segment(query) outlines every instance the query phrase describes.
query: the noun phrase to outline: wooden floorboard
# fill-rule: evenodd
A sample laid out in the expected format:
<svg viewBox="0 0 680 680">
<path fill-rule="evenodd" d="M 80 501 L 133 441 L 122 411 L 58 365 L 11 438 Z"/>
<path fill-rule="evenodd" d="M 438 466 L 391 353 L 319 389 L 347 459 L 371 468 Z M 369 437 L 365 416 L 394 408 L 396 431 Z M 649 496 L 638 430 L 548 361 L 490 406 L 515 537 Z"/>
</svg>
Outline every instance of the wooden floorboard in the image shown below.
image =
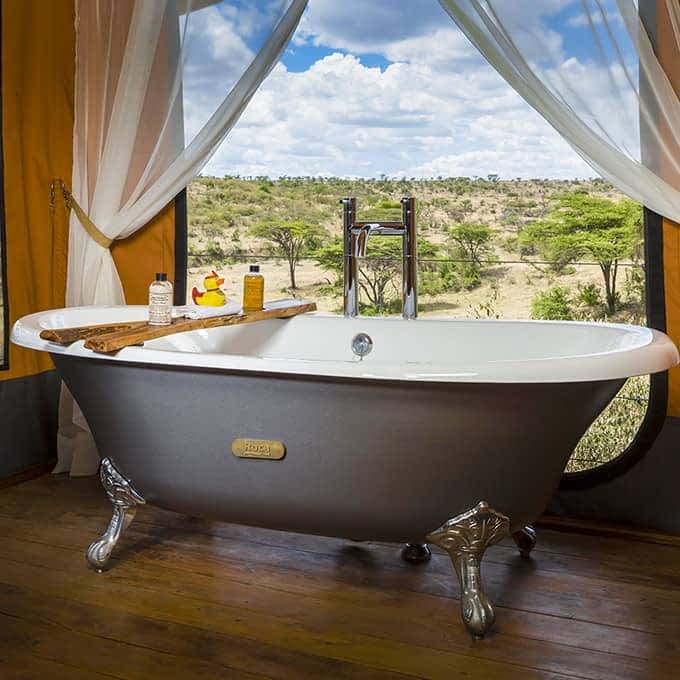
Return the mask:
<svg viewBox="0 0 680 680">
<path fill-rule="evenodd" d="M 150 507 L 142 508 L 114 555 L 110 571 L 99 575 L 86 568 L 83 549 L 106 525 L 111 509 L 96 480 L 46 476 L 0 492 L 0 678 L 62 677 L 169 678 L 477 678 L 507 680 L 516 678 L 667 679 L 680 677 L 680 546 L 544 530 L 531 560 L 520 559 L 511 540 L 489 549 L 482 569 L 487 591 L 497 607 L 495 632 L 482 641 L 471 640 L 459 620 L 457 584 L 447 555 L 436 551 L 429 565 L 411 566 L 399 560 L 399 545 L 369 544 L 249 528 L 189 518 Z"/>
</svg>

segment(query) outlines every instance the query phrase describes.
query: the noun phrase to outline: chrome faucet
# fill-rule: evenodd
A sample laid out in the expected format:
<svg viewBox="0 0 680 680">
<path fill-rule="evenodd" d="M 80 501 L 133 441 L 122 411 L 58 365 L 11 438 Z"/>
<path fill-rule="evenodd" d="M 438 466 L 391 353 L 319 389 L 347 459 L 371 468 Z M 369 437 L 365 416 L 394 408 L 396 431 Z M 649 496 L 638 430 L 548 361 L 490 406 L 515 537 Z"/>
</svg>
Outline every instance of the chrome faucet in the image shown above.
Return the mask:
<svg viewBox="0 0 680 680">
<path fill-rule="evenodd" d="M 407 319 L 417 318 L 417 265 L 415 203 L 414 197 L 405 197 L 401 199 L 402 211 L 402 222 L 356 222 L 356 198 L 342 198 L 343 210 L 344 271 L 344 317 L 356 317 L 358 313 L 358 263 L 357 258 L 365 256 L 367 243 L 371 235 L 402 236 L 403 286 L 403 299 L 402 316 Z"/>
</svg>

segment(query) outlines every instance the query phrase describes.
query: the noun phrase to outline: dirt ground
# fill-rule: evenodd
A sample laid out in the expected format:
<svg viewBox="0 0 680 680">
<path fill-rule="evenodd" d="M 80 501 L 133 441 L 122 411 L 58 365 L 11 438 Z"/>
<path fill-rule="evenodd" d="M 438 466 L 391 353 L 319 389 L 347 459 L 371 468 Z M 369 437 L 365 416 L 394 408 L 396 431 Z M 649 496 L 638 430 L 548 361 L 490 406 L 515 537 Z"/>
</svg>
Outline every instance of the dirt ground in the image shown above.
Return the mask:
<svg viewBox="0 0 680 680">
<path fill-rule="evenodd" d="M 526 319 L 530 317 L 532 299 L 537 292 L 558 285 L 574 289 L 577 285 L 592 282 L 600 284 L 601 275 L 597 265 L 576 265 L 570 273 L 557 276 L 527 264 L 511 264 L 507 265 L 497 265 L 489 269 L 480 286 L 473 290 L 439 294 L 435 297 L 421 295 L 419 299 L 419 313 L 423 316 L 472 317 L 489 315 L 507 319 Z M 268 260 L 259 261 L 254 257 L 250 261 L 220 267 L 220 274 L 225 278 L 224 291 L 232 299 L 241 300 L 243 278 L 250 264 L 258 262 L 265 279 L 265 298 L 270 300 L 291 295 L 287 264 L 280 261 Z M 298 288 L 294 293 L 295 297 L 315 301 L 321 311 L 342 312 L 342 294 L 327 295 L 327 283 L 333 279 L 332 274 L 323 271 L 314 261 L 306 260 L 299 264 L 296 273 Z M 210 268 L 205 266 L 189 268 L 189 301 L 191 288 L 195 286 L 202 290 L 204 276 L 210 273 Z"/>
</svg>

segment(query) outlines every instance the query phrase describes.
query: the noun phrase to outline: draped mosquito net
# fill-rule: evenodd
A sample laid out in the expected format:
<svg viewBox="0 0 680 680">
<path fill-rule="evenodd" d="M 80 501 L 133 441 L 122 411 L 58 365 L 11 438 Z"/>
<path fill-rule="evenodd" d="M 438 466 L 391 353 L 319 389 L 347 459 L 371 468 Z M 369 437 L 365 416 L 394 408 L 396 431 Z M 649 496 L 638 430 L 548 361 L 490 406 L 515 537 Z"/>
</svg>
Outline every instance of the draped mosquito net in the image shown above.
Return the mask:
<svg viewBox="0 0 680 680">
<path fill-rule="evenodd" d="M 75 200 L 106 239 L 126 238 L 151 219 L 197 174 L 239 118 L 246 105 L 277 60 L 293 32 L 307 0 L 276 0 L 271 2 L 175 0 L 77 0 L 77 23 L 73 192 Z M 67 290 L 67 305 L 123 303 L 123 292 L 109 250 L 88 233 L 74 213 L 71 220 Z"/>
<path fill-rule="evenodd" d="M 674 0 L 608 0 L 524 0 L 517 2 L 502 0 L 439 0 L 441 4 L 465 34 L 502 77 L 565 138 L 580 156 L 597 172 L 626 194 L 660 214 L 680 223 L 680 102 L 667 73 L 654 50 L 659 31 L 664 31 L 665 65 L 680 62 L 680 2 Z"/>
</svg>

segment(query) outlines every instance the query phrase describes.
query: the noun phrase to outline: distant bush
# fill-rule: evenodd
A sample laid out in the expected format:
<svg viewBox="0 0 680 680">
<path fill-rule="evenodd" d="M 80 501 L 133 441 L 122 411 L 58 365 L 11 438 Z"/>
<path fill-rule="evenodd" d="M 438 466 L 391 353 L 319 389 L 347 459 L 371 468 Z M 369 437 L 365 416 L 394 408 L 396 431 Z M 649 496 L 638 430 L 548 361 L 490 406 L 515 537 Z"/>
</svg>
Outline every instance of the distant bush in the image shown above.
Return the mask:
<svg viewBox="0 0 680 680">
<path fill-rule="evenodd" d="M 212 239 L 200 249 L 200 257 L 196 257 L 192 264 L 199 266 L 207 265 L 217 267 L 226 263 L 229 258 L 229 254 L 218 241 Z"/>
<path fill-rule="evenodd" d="M 419 291 L 425 295 L 435 296 L 444 293 L 454 291 L 458 291 L 463 288 L 463 284 L 457 268 L 452 263 L 444 262 L 440 265 L 426 268 L 420 267 L 418 274 L 418 281 Z"/>
<path fill-rule="evenodd" d="M 583 306 L 595 310 L 602 308 L 604 303 L 600 288 L 595 284 L 593 282 L 584 284 L 579 283 L 577 288 L 576 301 Z"/>
<path fill-rule="evenodd" d="M 537 293 L 532 301 L 531 308 L 531 319 L 550 320 L 573 320 L 573 315 L 568 288 L 557 286 L 548 290 Z"/>
<path fill-rule="evenodd" d="M 460 288 L 467 290 L 471 290 L 477 287 L 481 284 L 482 276 L 482 269 L 477 264 L 473 263 L 464 262 L 462 263 L 456 263 L 455 268 L 460 284 Z"/>
<path fill-rule="evenodd" d="M 401 202 L 387 199 L 379 200 L 375 205 L 375 209 L 394 210 L 401 210 Z"/>
</svg>

